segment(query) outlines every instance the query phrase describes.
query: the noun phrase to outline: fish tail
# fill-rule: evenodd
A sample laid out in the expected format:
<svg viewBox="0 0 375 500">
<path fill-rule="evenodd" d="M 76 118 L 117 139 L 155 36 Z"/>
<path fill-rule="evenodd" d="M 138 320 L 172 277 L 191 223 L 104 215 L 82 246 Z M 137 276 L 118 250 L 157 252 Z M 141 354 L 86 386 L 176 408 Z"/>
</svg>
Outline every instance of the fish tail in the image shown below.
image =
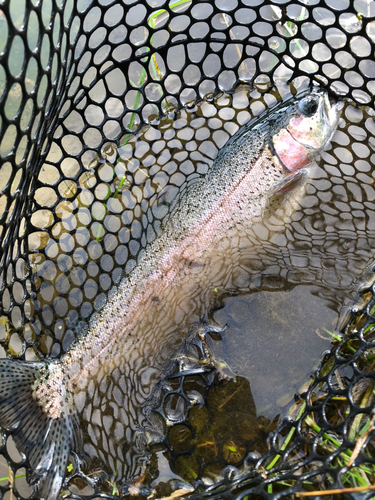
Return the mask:
<svg viewBox="0 0 375 500">
<path fill-rule="evenodd" d="M 0 426 L 12 434 L 18 451 L 26 455 L 31 469 L 31 474 L 28 480 L 38 493 L 38 498 L 46 500 L 56 500 L 59 495 L 65 475 L 71 448 L 76 447 L 81 438 L 78 426 L 78 422 L 74 412 L 57 416 L 52 416 L 35 396 L 35 384 L 42 384 L 40 373 L 45 373 L 49 363 L 23 361 L 8 359 L 0 359 Z M 56 392 L 55 388 L 47 385 L 51 400 Z"/>
</svg>

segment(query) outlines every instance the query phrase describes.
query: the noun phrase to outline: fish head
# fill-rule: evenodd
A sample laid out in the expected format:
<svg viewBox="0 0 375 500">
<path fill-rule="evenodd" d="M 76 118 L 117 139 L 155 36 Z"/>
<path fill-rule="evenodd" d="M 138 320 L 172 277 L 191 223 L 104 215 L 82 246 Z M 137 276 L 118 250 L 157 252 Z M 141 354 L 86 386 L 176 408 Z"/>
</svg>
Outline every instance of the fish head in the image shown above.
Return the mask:
<svg viewBox="0 0 375 500">
<path fill-rule="evenodd" d="M 279 132 L 274 135 L 272 140 L 274 149 L 279 159 L 288 172 L 294 172 L 309 165 L 322 150 L 327 143 L 331 140 L 332 136 L 338 125 L 342 108 L 344 106 L 343 102 L 331 102 L 327 92 L 323 89 L 315 88 L 296 99 L 294 103 L 289 107 L 285 122 Z"/>
</svg>

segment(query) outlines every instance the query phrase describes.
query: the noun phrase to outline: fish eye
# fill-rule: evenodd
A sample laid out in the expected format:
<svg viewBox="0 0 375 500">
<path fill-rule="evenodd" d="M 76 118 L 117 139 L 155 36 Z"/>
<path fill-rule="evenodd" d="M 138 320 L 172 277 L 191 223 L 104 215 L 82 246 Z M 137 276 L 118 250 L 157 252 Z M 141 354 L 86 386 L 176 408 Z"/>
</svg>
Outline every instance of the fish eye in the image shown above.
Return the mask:
<svg viewBox="0 0 375 500">
<path fill-rule="evenodd" d="M 308 96 L 300 101 L 298 105 L 299 110 L 304 116 L 309 117 L 313 115 L 317 111 L 318 107 L 318 99 L 314 97 L 310 96 Z"/>
</svg>

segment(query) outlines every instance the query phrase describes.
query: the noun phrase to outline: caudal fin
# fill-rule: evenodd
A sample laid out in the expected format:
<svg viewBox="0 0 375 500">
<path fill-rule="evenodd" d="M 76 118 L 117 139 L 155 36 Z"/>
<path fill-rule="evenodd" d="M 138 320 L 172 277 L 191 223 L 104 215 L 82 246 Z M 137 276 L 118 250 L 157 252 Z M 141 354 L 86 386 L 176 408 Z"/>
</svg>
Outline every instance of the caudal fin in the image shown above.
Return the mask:
<svg viewBox="0 0 375 500">
<path fill-rule="evenodd" d="M 33 397 L 32 386 L 36 379 L 36 375 L 45 364 L 38 362 L 26 362 L 8 359 L 0 359 L 0 425 L 12 434 L 19 452 L 24 453 L 27 457 L 32 472 L 29 478 L 30 484 L 35 485 L 40 499 L 54 500 L 58 497 L 65 475 L 69 456 L 72 445 L 76 445 L 80 438 L 76 415 L 70 415 L 58 418 L 51 418 L 47 414 Z"/>
</svg>

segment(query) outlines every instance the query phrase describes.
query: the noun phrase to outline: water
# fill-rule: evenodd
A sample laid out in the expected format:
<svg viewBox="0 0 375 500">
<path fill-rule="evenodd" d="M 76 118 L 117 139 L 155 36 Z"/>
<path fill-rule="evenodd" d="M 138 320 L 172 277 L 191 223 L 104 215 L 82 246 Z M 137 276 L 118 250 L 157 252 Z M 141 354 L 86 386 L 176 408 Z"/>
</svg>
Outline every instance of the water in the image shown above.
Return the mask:
<svg viewBox="0 0 375 500">
<path fill-rule="evenodd" d="M 253 226 L 253 248 L 223 282 L 216 287 L 219 298 L 209 317 L 222 326 L 229 325 L 221 339 L 208 337 L 207 341 L 211 355 L 221 375 L 205 385 L 201 378 L 192 377 L 188 390 L 200 405 L 205 401 L 203 406 L 192 406 L 186 422 L 177 424 L 176 434 L 170 432 L 163 454 L 184 452 L 171 460 L 172 470 L 188 481 L 201 476 L 207 483 L 220 475 L 225 463 L 239 465 L 249 451 L 259 455 L 267 450 L 264 433 L 270 432 L 279 418 L 291 411 L 295 394 L 302 392 L 323 352 L 331 347 L 330 332 L 336 332 L 339 318 L 351 304 L 364 274 L 373 262 L 373 178 L 371 174 L 375 158 L 367 144 L 374 144 L 374 123 L 366 111 L 347 106 L 338 130 L 318 165 L 313 168 L 304 193 L 291 200 L 289 206 L 261 224 Z M 183 415 L 181 397 L 175 396 L 164 410 L 172 423 L 174 415 Z M 194 421 L 197 412 L 203 413 L 200 417 L 206 426 L 204 439 Z M 220 403 L 213 404 L 212 393 L 219 392 Z M 168 389 L 177 390 L 177 380 Z M 193 426 L 193 438 L 189 434 L 189 424 Z M 261 99 L 252 104 L 253 108 L 260 104 Z M 228 449 L 236 450 L 231 457 Z M 238 118 L 241 111 L 234 114 Z M 186 376 L 184 386 L 188 384 Z"/>
<path fill-rule="evenodd" d="M 334 304 L 330 298 L 330 290 L 310 285 L 300 285 L 286 291 L 279 291 L 276 286 L 273 291 L 261 291 L 239 297 L 230 297 L 224 300 L 224 307 L 213 315 L 216 320 L 229 326 L 221 341 L 209 342 L 210 348 L 216 357 L 224 362 L 228 367 L 224 372 L 229 375 L 244 377 L 249 381 L 257 415 L 273 420 L 275 416 L 285 414 L 289 404 L 300 391 L 321 358 L 322 351 L 331 347 L 330 335 L 326 331 L 334 332 L 337 321 L 339 304 Z"/>
<path fill-rule="evenodd" d="M 229 325 L 219 341 L 216 336 L 207 337 L 208 348 L 224 379 L 215 374 L 185 378 L 184 393 L 199 404 L 189 410 L 185 400 L 183 408 L 179 397 L 171 398 L 163 411 L 175 426 L 154 452 L 156 478 L 146 475 L 144 483 L 163 489 L 163 484 L 179 476 L 191 482 L 191 472 L 212 481 L 227 463 L 240 465 L 248 452 L 265 453 L 267 435 L 279 418 L 290 410 L 295 393 L 299 392 L 320 360 L 322 351 L 330 347 L 329 335 L 325 330 L 334 331 L 340 314 L 351 301 L 362 275 L 373 259 L 375 190 L 373 174 L 375 126 L 366 111 L 347 106 L 331 145 L 311 172 L 309 181 L 275 213 L 261 224 L 255 224 L 248 238 L 252 245 L 238 257 L 234 246 L 230 271 L 211 286 L 214 308 L 192 302 L 182 315 L 186 332 L 206 313 L 221 326 Z M 66 350 L 92 313 L 100 308 L 108 291 L 118 282 L 125 266 L 131 266 L 145 246 L 149 229 L 159 230 L 161 220 L 168 216 L 168 205 L 185 185 L 208 171 L 220 149 L 243 124 L 277 102 L 288 90 L 282 86 L 269 93 L 266 80 L 255 91 L 240 86 L 233 95 L 227 94 L 162 119 L 155 126 L 143 128 L 139 134 L 127 134 L 106 143 L 97 151 L 94 126 L 96 107 L 86 117 L 92 126 L 84 137 L 91 149 L 82 149 L 83 138 L 74 130 L 76 122 L 68 117 L 65 123 L 69 131 L 59 144 L 54 141 L 40 178 L 43 184 L 36 194 L 43 208 L 33 214 L 34 231 L 29 238 L 31 267 L 37 280 L 37 295 L 27 303 L 28 316 L 39 310 L 43 323 L 26 324 L 24 331 L 26 342 L 13 333 L 11 347 L 19 353 L 25 345 L 27 359 L 49 356 L 58 357 Z M 106 447 L 106 436 L 113 422 L 109 402 L 97 387 L 91 403 L 91 436 L 85 439 L 98 456 L 87 470 L 106 469 L 107 461 L 118 459 Z M 66 199 L 60 202 L 54 215 L 47 206 L 55 184 Z M 165 355 L 177 357 L 176 346 L 166 347 Z M 210 432 L 202 435 L 200 424 L 206 423 Z M 19 320 L 15 306 L 12 318 L 16 325 Z M 74 157 L 80 149 L 81 168 Z M 188 452 L 190 463 L 179 457 Z M 15 296 L 21 298 L 23 292 L 13 289 Z M 172 390 L 180 382 L 170 381 Z M 129 123 L 137 117 L 130 112 Z M 98 101 L 106 97 L 98 91 Z"/>
</svg>

